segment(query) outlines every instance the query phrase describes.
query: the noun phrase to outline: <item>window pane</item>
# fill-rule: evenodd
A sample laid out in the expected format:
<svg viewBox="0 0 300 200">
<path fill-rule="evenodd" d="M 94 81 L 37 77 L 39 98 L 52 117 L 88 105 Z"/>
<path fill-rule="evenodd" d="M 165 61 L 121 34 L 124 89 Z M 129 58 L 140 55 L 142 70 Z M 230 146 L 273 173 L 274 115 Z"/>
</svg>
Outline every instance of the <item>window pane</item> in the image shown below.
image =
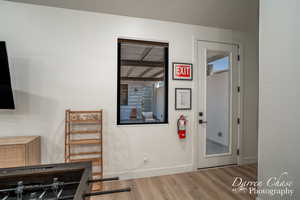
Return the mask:
<svg viewBox="0 0 300 200">
<path fill-rule="evenodd" d="M 229 70 L 229 63 L 230 63 L 229 59 L 229 55 L 224 55 L 224 52 L 220 52 L 214 51 L 209 54 L 212 54 L 214 53 L 217 54 L 219 53 L 221 55 L 215 55 L 208 59 L 208 63 L 207 74 L 208 76 L 216 73 L 220 73 L 225 72 Z"/>
<path fill-rule="evenodd" d="M 209 122 L 206 127 L 206 155 L 210 155 L 228 153 L 230 150 L 230 138 L 231 136 L 229 128 L 230 126 L 230 85 L 230 55 L 228 52 L 207 50 L 207 56 L 207 70 L 208 72 L 206 80 L 206 109 L 207 121 Z"/>
<path fill-rule="evenodd" d="M 166 80 L 167 75 L 166 75 L 168 59 L 167 57 L 168 47 L 153 44 L 132 42 L 125 41 L 127 42 L 119 42 L 119 71 L 119 81 L 120 85 L 119 90 L 120 99 L 118 107 L 119 111 L 118 120 L 119 124 L 157 123 L 167 122 L 167 116 L 166 112 L 167 108 L 166 94 L 167 88 Z"/>
<path fill-rule="evenodd" d="M 128 105 L 128 85 L 126 84 L 121 84 L 120 90 L 121 88 L 120 95 L 120 104 L 123 105 Z"/>
</svg>

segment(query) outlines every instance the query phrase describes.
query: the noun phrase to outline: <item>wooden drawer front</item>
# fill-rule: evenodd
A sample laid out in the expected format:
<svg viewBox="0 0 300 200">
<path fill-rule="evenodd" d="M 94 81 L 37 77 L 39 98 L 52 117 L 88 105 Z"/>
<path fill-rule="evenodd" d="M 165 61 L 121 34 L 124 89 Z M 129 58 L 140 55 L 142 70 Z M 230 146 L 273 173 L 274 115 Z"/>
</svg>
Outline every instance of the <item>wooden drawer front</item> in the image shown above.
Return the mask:
<svg viewBox="0 0 300 200">
<path fill-rule="evenodd" d="M 25 166 L 25 146 L 23 145 L 11 145 L 7 146 L 0 146 L 0 168 L 4 168 L 21 166 Z"/>
</svg>

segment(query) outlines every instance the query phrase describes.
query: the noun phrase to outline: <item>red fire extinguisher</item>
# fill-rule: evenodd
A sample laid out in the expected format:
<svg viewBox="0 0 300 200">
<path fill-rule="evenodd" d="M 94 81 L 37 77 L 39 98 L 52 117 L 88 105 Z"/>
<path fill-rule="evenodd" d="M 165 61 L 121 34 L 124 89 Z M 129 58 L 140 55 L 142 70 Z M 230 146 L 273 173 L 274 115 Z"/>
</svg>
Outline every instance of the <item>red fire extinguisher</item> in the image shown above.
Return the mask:
<svg viewBox="0 0 300 200">
<path fill-rule="evenodd" d="M 182 115 L 181 115 L 178 120 L 177 123 L 178 135 L 180 139 L 185 139 L 186 137 L 186 126 L 187 122 L 186 118 Z"/>
</svg>

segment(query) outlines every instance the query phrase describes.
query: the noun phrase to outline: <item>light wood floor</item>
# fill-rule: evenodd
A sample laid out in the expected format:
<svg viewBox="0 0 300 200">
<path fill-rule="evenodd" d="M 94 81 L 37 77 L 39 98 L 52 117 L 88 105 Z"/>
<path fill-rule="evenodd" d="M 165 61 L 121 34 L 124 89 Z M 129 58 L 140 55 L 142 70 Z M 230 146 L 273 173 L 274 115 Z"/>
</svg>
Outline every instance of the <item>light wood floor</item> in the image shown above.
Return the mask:
<svg viewBox="0 0 300 200">
<path fill-rule="evenodd" d="M 251 196 L 247 193 L 237 193 L 232 191 L 232 184 L 235 177 L 242 177 L 244 180 L 253 181 L 257 179 L 257 169 L 256 165 L 245 165 L 239 166 L 205 169 L 194 172 L 148 178 L 137 179 L 125 181 L 111 182 L 104 185 L 104 190 L 111 189 L 119 189 L 123 187 L 130 186 L 133 190 L 129 193 L 123 193 L 106 195 L 95 197 L 92 200 L 220 200 L 240 200 L 255 199 L 255 196 Z"/>
</svg>

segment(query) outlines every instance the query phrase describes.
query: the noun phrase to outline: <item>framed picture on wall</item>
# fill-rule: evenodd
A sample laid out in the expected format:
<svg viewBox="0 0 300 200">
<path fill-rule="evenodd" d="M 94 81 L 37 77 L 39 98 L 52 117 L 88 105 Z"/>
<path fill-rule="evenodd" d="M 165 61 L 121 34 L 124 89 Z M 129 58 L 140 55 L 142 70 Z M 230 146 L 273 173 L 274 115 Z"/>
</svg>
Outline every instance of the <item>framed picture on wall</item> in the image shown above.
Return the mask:
<svg viewBox="0 0 300 200">
<path fill-rule="evenodd" d="M 192 81 L 193 79 L 193 65 L 190 63 L 178 63 L 174 62 L 173 65 L 173 80 L 183 80 Z"/>
<path fill-rule="evenodd" d="M 191 88 L 175 88 L 175 110 L 191 110 L 192 108 L 192 92 Z"/>
</svg>

